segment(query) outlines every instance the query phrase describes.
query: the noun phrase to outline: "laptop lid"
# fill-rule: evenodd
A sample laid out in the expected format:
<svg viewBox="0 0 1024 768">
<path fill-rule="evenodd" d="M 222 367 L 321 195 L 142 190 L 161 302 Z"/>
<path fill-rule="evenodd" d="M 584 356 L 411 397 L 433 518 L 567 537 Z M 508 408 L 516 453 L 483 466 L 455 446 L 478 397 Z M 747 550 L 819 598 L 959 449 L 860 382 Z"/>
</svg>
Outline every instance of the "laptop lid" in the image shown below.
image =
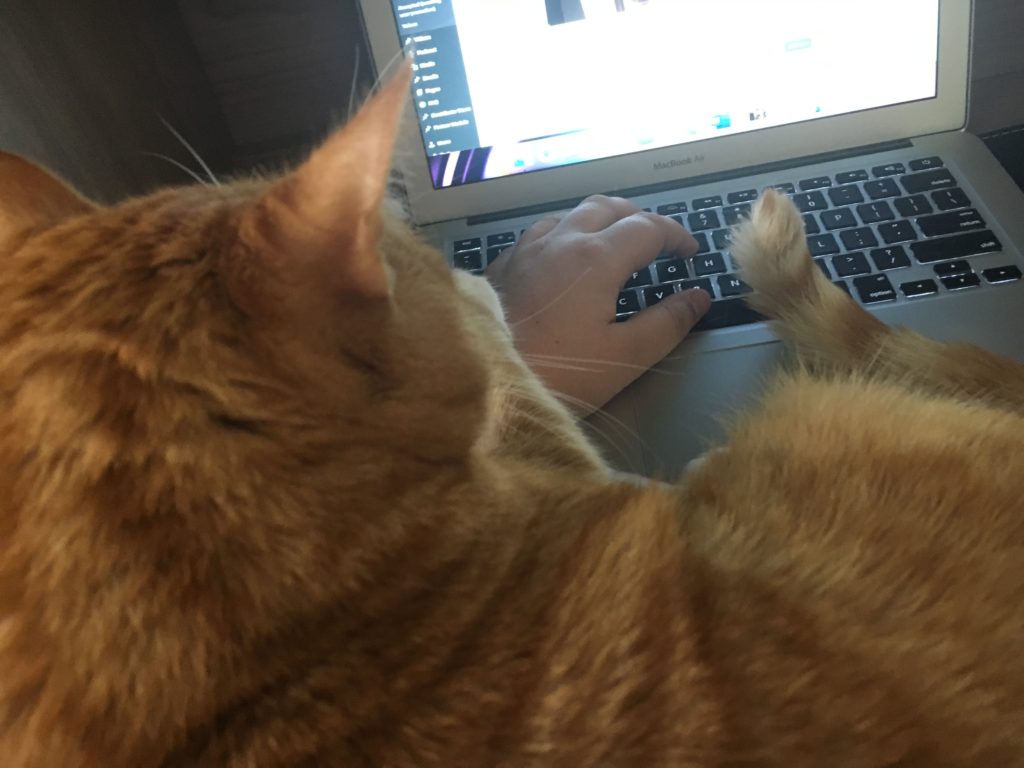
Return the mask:
<svg viewBox="0 0 1024 768">
<path fill-rule="evenodd" d="M 586 196 L 590 193 L 659 184 L 806 156 L 962 128 L 966 121 L 972 2 L 964 0 L 525 0 L 360 0 L 377 71 L 385 73 L 403 49 L 412 52 L 415 71 L 412 92 L 415 119 L 405 121 L 397 161 L 406 178 L 414 221 L 424 224 Z"/>
</svg>

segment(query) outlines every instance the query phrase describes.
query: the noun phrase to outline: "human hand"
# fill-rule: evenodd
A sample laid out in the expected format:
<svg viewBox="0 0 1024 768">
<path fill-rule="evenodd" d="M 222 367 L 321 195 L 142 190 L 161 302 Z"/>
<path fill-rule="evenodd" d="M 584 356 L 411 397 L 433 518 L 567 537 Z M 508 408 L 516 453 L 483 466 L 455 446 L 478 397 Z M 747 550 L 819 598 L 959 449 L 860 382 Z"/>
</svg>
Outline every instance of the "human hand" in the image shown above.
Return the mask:
<svg viewBox="0 0 1024 768">
<path fill-rule="evenodd" d="M 710 296 L 700 289 L 674 294 L 622 323 L 615 323 L 615 307 L 619 292 L 634 272 L 650 264 L 662 251 L 690 257 L 699 249 L 696 241 L 681 225 L 669 218 L 644 212 L 623 198 L 590 197 L 565 216 L 544 218 L 524 232 L 517 245 L 504 251 L 485 273 L 501 296 L 517 348 L 531 369 L 581 416 L 600 407 L 641 374 L 668 354 L 689 332 L 710 306 Z"/>
</svg>

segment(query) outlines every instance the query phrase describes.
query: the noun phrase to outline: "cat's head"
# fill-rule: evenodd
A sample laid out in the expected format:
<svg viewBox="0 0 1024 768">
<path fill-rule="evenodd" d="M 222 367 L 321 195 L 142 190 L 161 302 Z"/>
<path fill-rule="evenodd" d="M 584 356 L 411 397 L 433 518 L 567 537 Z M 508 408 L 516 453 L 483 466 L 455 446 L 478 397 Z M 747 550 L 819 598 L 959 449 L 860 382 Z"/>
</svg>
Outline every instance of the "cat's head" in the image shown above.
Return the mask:
<svg viewBox="0 0 1024 768">
<path fill-rule="evenodd" d="M 385 194 L 396 130 L 408 90 L 408 72 L 392 80 L 295 172 L 274 180 L 172 189 L 110 207 L 93 204 L 44 171 L 22 159 L 0 153 L 0 628 L 0 744 L 51 750 L 61 759 L 24 761 L 68 765 L 79 746 L 130 765 L 181 737 L 187 729 L 277 674 L 253 649 L 280 664 L 301 626 L 318 626 L 323 611 L 351 616 L 366 609 L 365 585 L 391 582 L 397 567 L 448 561 L 459 498 L 467 521 L 479 520 L 480 503 L 467 489 L 491 487 L 475 480 L 501 445 L 503 392 L 532 390 L 544 413 L 532 411 L 533 422 L 573 424 L 518 359 L 496 295 L 483 279 L 455 272 L 392 211 Z"/>
<path fill-rule="evenodd" d="M 63 482 L 60 492 L 81 492 L 99 481 L 120 494 L 144 476 L 163 478 L 133 501 L 158 506 L 172 481 L 194 479 L 224 499 L 238 490 L 237 472 L 260 472 L 286 480 L 328 471 L 341 484 L 339 467 L 370 473 L 400 455 L 422 464 L 463 460 L 487 433 L 495 360 L 512 350 L 495 295 L 482 279 L 453 273 L 438 252 L 418 239 L 391 209 L 385 194 L 397 125 L 407 95 L 408 77 L 399 75 L 293 173 L 276 180 L 171 189 L 108 208 L 90 203 L 42 170 L 14 156 L 0 155 L 0 416 L 7 435 L 17 434 L 18 446 L 4 449 L 12 482 L 27 495 Z"/>
</svg>

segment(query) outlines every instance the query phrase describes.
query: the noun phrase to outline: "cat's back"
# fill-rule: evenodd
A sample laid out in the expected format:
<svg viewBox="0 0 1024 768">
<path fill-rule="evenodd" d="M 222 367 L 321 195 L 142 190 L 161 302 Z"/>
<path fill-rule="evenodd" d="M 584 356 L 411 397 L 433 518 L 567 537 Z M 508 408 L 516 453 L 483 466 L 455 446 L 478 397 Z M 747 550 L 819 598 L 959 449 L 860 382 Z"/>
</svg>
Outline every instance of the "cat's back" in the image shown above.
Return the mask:
<svg viewBox="0 0 1024 768">
<path fill-rule="evenodd" d="M 734 730 L 754 744 L 775 743 L 802 721 L 815 724 L 814 740 L 835 742 L 835 751 L 856 755 L 850 732 L 882 734 L 885 748 L 902 755 L 909 744 L 933 743 L 922 764 L 941 765 L 962 756 L 1008 766 L 1024 759 L 983 745 L 1009 744 L 1024 726 L 1024 621 L 1008 619 L 1007 610 L 1024 602 L 1024 417 L 974 400 L 935 396 L 909 386 L 875 381 L 863 376 L 822 378 L 799 372 L 781 381 L 758 412 L 737 423 L 727 447 L 714 452 L 683 484 L 685 534 L 700 558 L 695 570 L 713 587 L 697 603 L 711 665 L 721 672 L 725 699 L 733 702 Z"/>
</svg>

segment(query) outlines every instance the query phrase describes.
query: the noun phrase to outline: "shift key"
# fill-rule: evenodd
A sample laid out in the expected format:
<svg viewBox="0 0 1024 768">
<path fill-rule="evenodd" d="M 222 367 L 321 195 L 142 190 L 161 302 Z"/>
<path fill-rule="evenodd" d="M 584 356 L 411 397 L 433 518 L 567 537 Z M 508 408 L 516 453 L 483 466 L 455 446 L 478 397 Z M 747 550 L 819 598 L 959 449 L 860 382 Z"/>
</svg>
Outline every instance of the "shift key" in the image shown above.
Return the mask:
<svg viewBox="0 0 1024 768">
<path fill-rule="evenodd" d="M 922 241 L 912 244 L 911 248 L 918 262 L 927 263 L 967 257 L 975 255 L 1002 251 L 1002 244 L 990 230 L 982 230 L 953 236 Z"/>
</svg>

